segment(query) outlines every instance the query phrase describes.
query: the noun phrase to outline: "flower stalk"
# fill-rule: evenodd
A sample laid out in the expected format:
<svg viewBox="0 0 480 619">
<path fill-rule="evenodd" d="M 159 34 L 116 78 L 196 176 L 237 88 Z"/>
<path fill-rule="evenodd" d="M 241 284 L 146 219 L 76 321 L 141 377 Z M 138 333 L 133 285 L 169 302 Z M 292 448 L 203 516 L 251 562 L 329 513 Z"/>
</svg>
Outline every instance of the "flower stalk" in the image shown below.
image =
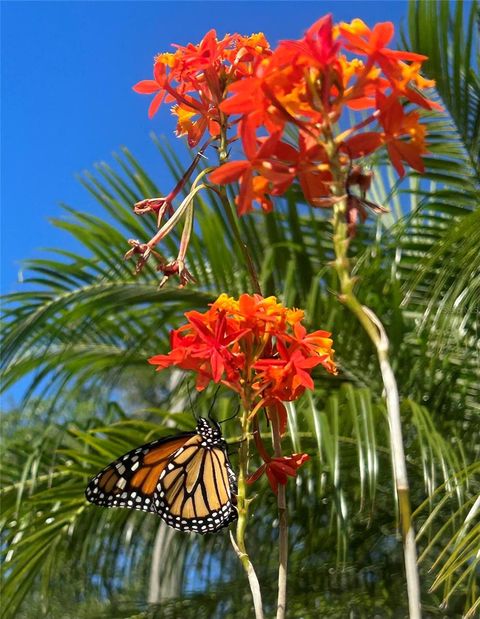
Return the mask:
<svg viewBox="0 0 480 619">
<path fill-rule="evenodd" d="M 247 551 L 245 541 L 245 535 L 249 505 L 252 499 L 249 499 L 247 495 L 247 479 L 249 456 L 249 409 L 245 407 L 242 415 L 241 424 L 242 427 L 241 442 L 239 450 L 239 463 L 237 503 L 238 514 L 238 518 L 236 530 L 236 540 L 231 533 L 232 544 L 240 560 L 248 578 L 254 605 L 256 619 L 263 619 L 264 615 L 259 581 Z"/>
<path fill-rule="evenodd" d="M 277 500 L 279 527 L 279 559 L 278 582 L 277 612 L 276 619 L 284 619 L 286 611 L 287 591 L 288 550 L 288 517 L 286 497 L 286 484 L 279 484 L 277 496 Z M 275 457 L 279 458 L 282 456 L 281 437 L 278 416 L 272 414 L 272 434 Z"/>
<path fill-rule="evenodd" d="M 249 456 L 250 428 L 250 413 L 251 407 L 248 402 L 244 402 L 241 423 L 242 432 L 238 458 L 239 464 L 237 503 L 238 517 L 236 532 L 236 541 L 231 534 L 232 544 L 242 564 L 247 576 L 252 595 L 256 619 L 264 619 L 263 607 L 259 582 L 254 568 L 247 551 L 245 541 L 245 536 L 250 500 L 247 496 L 247 483 Z M 253 291 L 258 294 L 262 294 L 255 268 L 247 246 L 241 238 L 238 221 L 227 195 L 225 186 L 220 186 L 216 191 L 220 198 L 225 210 L 232 232 L 244 259 L 247 270 L 249 274 Z M 225 115 L 220 113 L 220 140 L 218 150 L 219 164 L 224 163 L 228 158 L 227 128 Z"/>
<path fill-rule="evenodd" d="M 225 185 L 220 185 L 218 189 L 214 189 L 222 202 L 231 230 L 245 263 L 251 282 L 253 293 L 262 294 L 260 285 L 254 264 L 247 245 L 241 237 L 239 222 L 236 214 L 235 209 L 228 198 Z M 220 113 L 220 139 L 218 149 L 218 154 L 219 164 L 222 165 L 228 161 L 227 121 L 225 114 Z"/>
<path fill-rule="evenodd" d="M 340 285 L 340 300 L 357 318 L 375 347 L 378 359 L 385 392 L 389 426 L 394 478 L 398 501 L 405 565 L 410 619 L 421 619 L 421 605 L 420 586 L 417 562 L 417 554 L 411 508 L 409 487 L 403 442 L 398 389 L 389 358 L 389 343 L 383 324 L 373 311 L 359 302 L 354 291 L 355 280 L 352 275 L 348 253 L 349 241 L 347 215 L 347 203 L 348 197 L 345 193 L 347 173 L 342 167 L 335 142 L 331 138 L 327 144 L 331 165 L 332 181 L 332 194 L 340 199 L 333 204 L 333 243 L 335 255 L 334 265 Z"/>
</svg>

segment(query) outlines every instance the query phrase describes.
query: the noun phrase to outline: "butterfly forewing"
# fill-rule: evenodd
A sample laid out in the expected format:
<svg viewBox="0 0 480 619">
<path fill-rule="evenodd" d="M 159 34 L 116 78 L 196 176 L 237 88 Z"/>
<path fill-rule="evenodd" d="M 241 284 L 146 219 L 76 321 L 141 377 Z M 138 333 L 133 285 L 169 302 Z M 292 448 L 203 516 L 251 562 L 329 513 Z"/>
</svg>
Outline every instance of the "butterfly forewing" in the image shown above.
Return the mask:
<svg viewBox="0 0 480 619">
<path fill-rule="evenodd" d="M 87 500 L 95 504 L 107 507 L 124 507 L 146 511 L 156 511 L 153 507 L 153 497 L 160 475 L 167 465 L 170 458 L 191 438 L 194 433 L 186 433 L 181 435 L 157 440 L 137 448 L 124 455 L 101 471 L 88 485 L 85 492 Z"/>
</svg>

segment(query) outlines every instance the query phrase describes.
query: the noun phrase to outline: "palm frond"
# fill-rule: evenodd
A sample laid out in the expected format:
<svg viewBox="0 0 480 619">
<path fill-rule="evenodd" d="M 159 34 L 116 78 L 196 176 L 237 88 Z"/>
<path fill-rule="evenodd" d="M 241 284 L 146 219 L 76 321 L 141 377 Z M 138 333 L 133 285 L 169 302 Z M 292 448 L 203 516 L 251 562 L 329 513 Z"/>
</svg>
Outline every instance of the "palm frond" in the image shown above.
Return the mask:
<svg viewBox="0 0 480 619">
<path fill-rule="evenodd" d="M 171 413 L 156 409 L 143 410 L 129 419 L 116 407 L 107 425 L 101 418 L 87 429 L 53 424 L 37 440 L 37 448 L 32 451 L 30 437 L 18 438 L 10 445 L 4 466 L 2 538 L 6 549 L 4 594 L 9 611 L 6 616 L 12 616 L 40 576 L 45 587 L 60 574 L 65 563 L 76 567 L 108 589 L 116 589 L 118 584 L 140 579 L 145 583 L 152 579 L 148 558 L 154 545 L 164 557 L 174 543 L 176 560 L 171 566 L 172 572 L 162 570 L 160 583 L 156 583 L 157 596 L 179 595 L 188 585 L 196 568 L 189 563 L 193 552 L 202 568 L 202 587 L 219 586 L 219 573 L 215 569 L 206 579 L 205 567 L 217 561 L 227 562 L 234 572 L 236 563 L 226 535 L 201 538 L 197 536 L 165 535 L 164 527 L 153 516 L 126 510 L 103 510 L 87 504 L 82 494 L 88 479 L 109 462 L 133 447 L 157 437 L 191 428 L 194 422 L 191 413 Z M 319 531 L 331 565 L 360 569 L 369 545 L 360 551 L 361 541 L 379 518 L 396 546 L 400 545 L 394 514 L 394 494 L 388 489 L 391 484 L 389 443 L 386 430 L 384 405 L 374 402 L 368 389 L 344 385 L 339 391 L 307 399 L 291 414 L 297 421 L 290 434 L 292 449 L 305 451 L 311 455 L 311 463 L 300 476 L 289 494 L 294 547 L 301 545 L 312 522 L 324 522 Z M 471 499 L 463 484 L 455 483 L 460 460 L 446 440 L 431 432 L 433 422 L 426 409 L 412 403 L 409 408 L 415 409 L 409 452 L 411 475 L 417 485 L 422 479 L 434 502 L 436 495 L 434 480 L 441 479 L 456 500 L 451 513 L 466 509 Z M 264 523 L 272 523 L 276 508 L 266 484 L 262 483 L 256 489 L 258 493 L 250 543 L 259 553 L 266 543 Z M 219 398 L 218 415 L 228 415 L 229 399 Z M 227 440 L 237 441 L 235 421 L 227 426 Z M 274 570 L 275 562 L 273 557 L 262 569 Z M 420 484 L 413 488 L 415 496 L 424 494 Z M 24 460 L 23 470 L 17 465 Z"/>
<path fill-rule="evenodd" d="M 443 603 L 446 607 L 452 596 L 460 591 L 465 592 L 465 607 L 462 615 L 469 619 L 475 615 L 480 603 L 478 580 L 478 568 L 480 561 L 478 550 L 480 546 L 480 526 L 478 522 L 478 513 L 480 509 L 480 489 L 477 482 L 480 465 L 478 461 L 456 472 L 454 479 L 450 478 L 436 488 L 428 500 L 418 507 L 415 516 L 424 519 L 424 523 L 417 536 L 419 540 L 427 539 L 419 559 L 421 563 L 429 563 L 437 575 L 431 586 L 432 590 L 443 589 Z M 465 488 L 467 500 L 458 504 L 454 492 L 450 489 L 452 482 Z"/>
</svg>

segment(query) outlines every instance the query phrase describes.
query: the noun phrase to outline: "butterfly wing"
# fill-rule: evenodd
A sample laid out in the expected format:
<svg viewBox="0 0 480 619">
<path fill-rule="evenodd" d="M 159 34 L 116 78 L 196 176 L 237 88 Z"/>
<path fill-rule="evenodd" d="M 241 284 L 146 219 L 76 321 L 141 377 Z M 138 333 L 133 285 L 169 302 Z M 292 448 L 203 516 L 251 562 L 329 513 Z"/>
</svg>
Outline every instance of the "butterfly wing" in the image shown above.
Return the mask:
<svg viewBox="0 0 480 619">
<path fill-rule="evenodd" d="M 229 461 L 224 441 L 213 446 L 206 445 L 203 437 L 197 434 L 189 439 L 174 455 L 160 475 L 154 497 L 154 509 L 170 526 L 183 531 L 191 531 L 203 534 L 216 531 L 226 526 L 238 517 L 236 506 L 236 478 Z"/>
<path fill-rule="evenodd" d="M 159 478 L 173 454 L 184 446 L 195 433 L 191 432 L 154 441 L 132 450 L 110 464 L 91 480 L 86 489 L 85 496 L 89 502 L 106 507 L 123 507 L 145 511 L 157 511 L 153 506 L 153 496 L 156 490 Z"/>
</svg>

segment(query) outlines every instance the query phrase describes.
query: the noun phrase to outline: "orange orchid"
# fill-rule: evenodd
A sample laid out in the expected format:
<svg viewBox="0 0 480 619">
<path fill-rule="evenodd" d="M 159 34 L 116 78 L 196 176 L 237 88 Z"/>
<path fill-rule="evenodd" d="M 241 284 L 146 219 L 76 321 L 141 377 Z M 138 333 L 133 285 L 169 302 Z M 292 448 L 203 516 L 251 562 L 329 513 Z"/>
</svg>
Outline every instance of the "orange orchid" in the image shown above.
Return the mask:
<svg viewBox="0 0 480 619">
<path fill-rule="evenodd" d="M 421 155 L 426 152 L 424 137 L 426 127 L 420 124 L 418 112 L 414 111 L 406 113 L 397 98 L 390 95 L 388 99 L 379 94 L 380 115 L 379 119 L 384 131 L 382 138 L 387 147 L 390 158 L 399 175 L 403 177 L 404 171 L 403 161 L 419 172 L 424 172 L 424 166 Z M 402 138 L 408 136 L 409 142 Z"/>
<path fill-rule="evenodd" d="M 214 108 L 217 115 L 219 106 L 225 95 L 225 86 L 249 75 L 255 62 L 270 53 L 268 43 L 263 35 L 253 35 L 249 38 L 238 35 L 228 35 L 218 41 L 216 31 L 211 29 L 197 46 L 191 43 L 186 46 L 173 45 L 177 50 L 173 53 L 160 54 L 155 58 L 154 73 L 155 79 L 141 81 L 133 87 L 135 91 L 144 94 L 152 94 L 158 91 L 150 107 L 149 115 L 153 117 L 163 100 L 185 106 L 187 110 L 191 108 L 204 115 Z M 201 101 L 191 95 L 195 92 Z"/>
<path fill-rule="evenodd" d="M 167 78 L 164 64 L 160 63 L 156 63 L 154 67 L 154 80 L 144 80 L 139 82 L 132 87 L 134 91 L 140 94 L 152 94 L 157 93 L 150 104 L 148 112 L 149 117 L 151 118 L 155 115 L 164 99 L 166 94 L 166 88 Z"/>
<path fill-rule="evenodd" d="M 390 64 L 392 60 L 422 61 L 427 60 L 426 56 L 420 54 L 398 50 L 393 50 L 387 47 L 394 35 L 394 27 L 392 22 L 385 22 L 376 24 L 372 30 L 360 19 L 356 18 L 349 24 L 345 23 L 341 23 L 338 28 L 340 34 L 344 40 L 343 45 L 345 49 L 361 55 L 367 56 L 370 63 L 378 63 L 387 75 L 392 65 Z"/>
<path fill-rule="evenodd" d="M 337 373 L 333 358 L 332 341 L 328 332 L 319 331 L 309 334 L 301 324 L 303 312 L 286 308 L 273 297 L 264 298 L 259 295 L 244 295 L 237 300 L 222 294 L 205 313 L 194 311 L 185 313 L 188 323 L 171 333 L 171 353 L 153 356 L 148 361 L 159 370 L 172 366 L 197 372 L 197 389 L 203 389 L 210 381 L 222 383 L 241 395 L 252 390 L 257 394 L 257 406 L 296 399 L 304 390 L 313 388 L 313 382 L 310 375 L 313 368 L 321 364 L 329 373 Z"/>
<path fill-rule="evenodd" d="M 371 29 L 360 19 L 334 25 L 330 14 L 318 19 L 298 40 L 284 40 L 273 50 L 262 33 L 246 36 L 232 34 L 219 39 L 215 30 L 210 30 L 198 44 L 174 45 L 175 52 L 159 54 L 155 60 L 153 79 L 141 81 L 133 87 L 137 93 L 153 95 L 148 114 L 153 117 L 162 103 L 170 104 L 177 121 L 176 135 L 186 137 L 190 148 L 197 148 L 204 135 L 208 136 L 178 186 L 183 189 L 208 147 L 217 148 L 220 162 L 207 178 L 214 185 L 239 184 L 235 201 L 239 215 L 246 215 L 257 205 L 268 214 L 274 207 L 274 199 L 285 194 L 292 185 L 298 186 L 306 203 L 319 208 L 332 208 L 342 196 L 347 200 L 346 211 L 349 233 L 354 234 L 356 220 L 366 218 L 366 206 L 374 204 L 349 193 L 348 178 L 353 166 L 383 148 L 398 174 L 404 176 L 406 166 L 418 171 L 424 170 L 423 156 L 427 153 L 425 129 L 415 108 L 437 111 L 441 107 L 425 95 L 425 90 L 435 84 L 420 74 L 425 55 L 390 48 L 395 31 L 391 22 L 375 24 Z M 157 216 L 159 229 L 163 216 L 175 223 L 185 214 L 186 226 L 183 246 L 176 261 L 169 263 L 158 257 L 159 268 L 167 276 L 177 270 L 182 285 L 191 280 L 183 261 L 193 223 L 193 201 L 183 202 L 176 210 L 172 201 L 179 193 L 176 188 L 164 199 L 150 199 L 146 206 L 136 208 L 137 213 L 152 212 Z M 140 254 L 138 268 L 142 267 L 149 255 L 155 255 L 152 248 L 174 227 L 167 222 L 148 243 L 135 242 L 135 247 L 128 254 Z M 347 115 L 368 109 L 368 114 L 345 129 Z M 209 187 L 204 180 L 193 180 L 190 195 Z M 381 212 L 382 208 L 374 205 L 373 212 Z"/>
<path fill-rule="evenodd" d="M 309 460 L 308 454 L 292 454 L 291 456 L 287 456 L 270 458 L 262 465 L 247 479 L 247 483 L 251 484 L 258 480 L 264 472 L 268 479 L 270 485 L 274 493 L 278 494 L 278 485 L 286 485 L 288 477 L 296 477 L 297 471 L 303 464 Z"/>
<path fill-rule="evenodd" d="M 253 201 L 257 201 L 265 211 L 272 208 L 270 197 L 281 195 L 295 180 L 299 183 L 306 201 L 315 206 L 332 206 L 328 158 L 324 146 L 324 139 L 332 129 L 332 123 L 340 118 L 344 107 L 354 110 L 373 108 L 371 116 L 360 123 L 359 128 L 375 122 L 378 130 L 356 131 L 353 127 L 338 144 L 339 151 L 345 154 L 345 166 L 349 161 L 364 157 L 385 146 L 395 168 L 401 176 L 405 173 L 403 161 L 418 171 L 423 168 L 422 156 L 426 151 L 423 129 L 415 112 L 404 113 L 399 98 L 429 109 L 438 109 L 438 105 L 425 97 L 419 90 L 434 85 L 418 73 L 426 56 L 388 48 L 394 32 L 392 23 L 377 24 L 371 30 L 360 20 L 333 26 L 331 16 L 325 16 L 309 28 L 303 38 L 297 41 L 284 41 L 267 57 L 258 62 L 253 75 L 228 87 L 229 97 L 219 106 L 227 116 L 239 115 L 238 132 L 244 151 L 249 161 L 227 163 L 210 175 L 211 182 L 222 184 L 240 181 L 240 189 L 237 200 L 240 215 L 249 212 Z M 265 130 L 271 138 L 263 138 L 266 144 L 275 144 L 266 157 L 250 155 L 257 130 Z M 280 139 L 288 124 L 294 125 L 298 133 L 298 147 Z M 353 52 L 367 57 L 365 61 L 345 55 Z M 393 107 L 389 102 L 395 99 L 398 103 Z"/>
<path fill-rule="evenodd" d="M 422 63 L 428 58 L 424 55 L 400 50 L 392 50 L 387 47 L 394 35 L 394 28 L 392 22 L 377 23 L 372 30 L 366 26 L 362 20 L 355 19 L 349 24 L 343 23 L 339 25 L 339 31 L 345 41 L 344 45 L 345 49 L 361 55 L 365 55 L 368 59 L 367 66 L 369 67 L 375 64 L 379 66 L 395 91 L 402 94 L 415 103 L 428 109 L 442 109 L 439 105 L 427 99 L 408 86 L 411 81 L 422 88 L 434 86 L 434 82 L 422 79 L 418 72 Z M 413 65 L 407 65 L 404 61 L 411 61 Z"/>
<path fill-rule="evenodd" d="M 255 445 L 263 463 L 248 479 L 248 483 L 253 483 L 265 473 L 273 491 L 277 494 L 279 485 L 286 485 L 288 477 L 295 477 L 298 469 L 310 458 L 306 453 L 281 456 L 277 448 L 274 457 L 270 456 L 263 442 L 259 429 L 259 413 L 263 408 L 266 419 L 278 441 L 286 431 L 288 418 L 285 402 L 298 399 L 306 389 L 313 389 L 314 385 L 311 375 L 313 368 L 322 365 L 326 371 L 333 374 L 337 372 L 333 357 L 332 341 L 328 332 L 319 330 L 309 333 L 302 323 L 304 316 L 304 310 L 286 307 L 273 296 L 265 298 L 258 294 L 243 294 L 237 299 L 222 293 L 205 312 L 191 311 L 184 314 L 188 322 L 171 333 L 171 349 L 169 353 L 152 356 L 148 361 L 160 371 L 172 366 L 196 373 L 198 390 L 205 389 L 210 382 L 221 383 L 238 394 L 249 419 L 253 421 Z"/>
<path fill-rule="evenodd" d="M 276 157 L 280 148 L 289 149 L 289 145 L 279 142 L 279 134 L 271 134 L 268 139 L 256 139 L 253 128 L 247 122 L 243 128 L 250 130 L 244 132 L 245 153 L 249 159 L 242 161 L 231 161 L 216 169 L 210 176 L 210 180 L 215 183 L 224 184 L 239 180 L 240 190 L 236 200 L 239 216 L 252 210 L 252 201 L 258 201 L 264 210 L 268 212 L 273 206 L 266 194 L 277 195 L 283 194 L 294 179 L 294 173 L 285 161 Z"/>
</svg>

